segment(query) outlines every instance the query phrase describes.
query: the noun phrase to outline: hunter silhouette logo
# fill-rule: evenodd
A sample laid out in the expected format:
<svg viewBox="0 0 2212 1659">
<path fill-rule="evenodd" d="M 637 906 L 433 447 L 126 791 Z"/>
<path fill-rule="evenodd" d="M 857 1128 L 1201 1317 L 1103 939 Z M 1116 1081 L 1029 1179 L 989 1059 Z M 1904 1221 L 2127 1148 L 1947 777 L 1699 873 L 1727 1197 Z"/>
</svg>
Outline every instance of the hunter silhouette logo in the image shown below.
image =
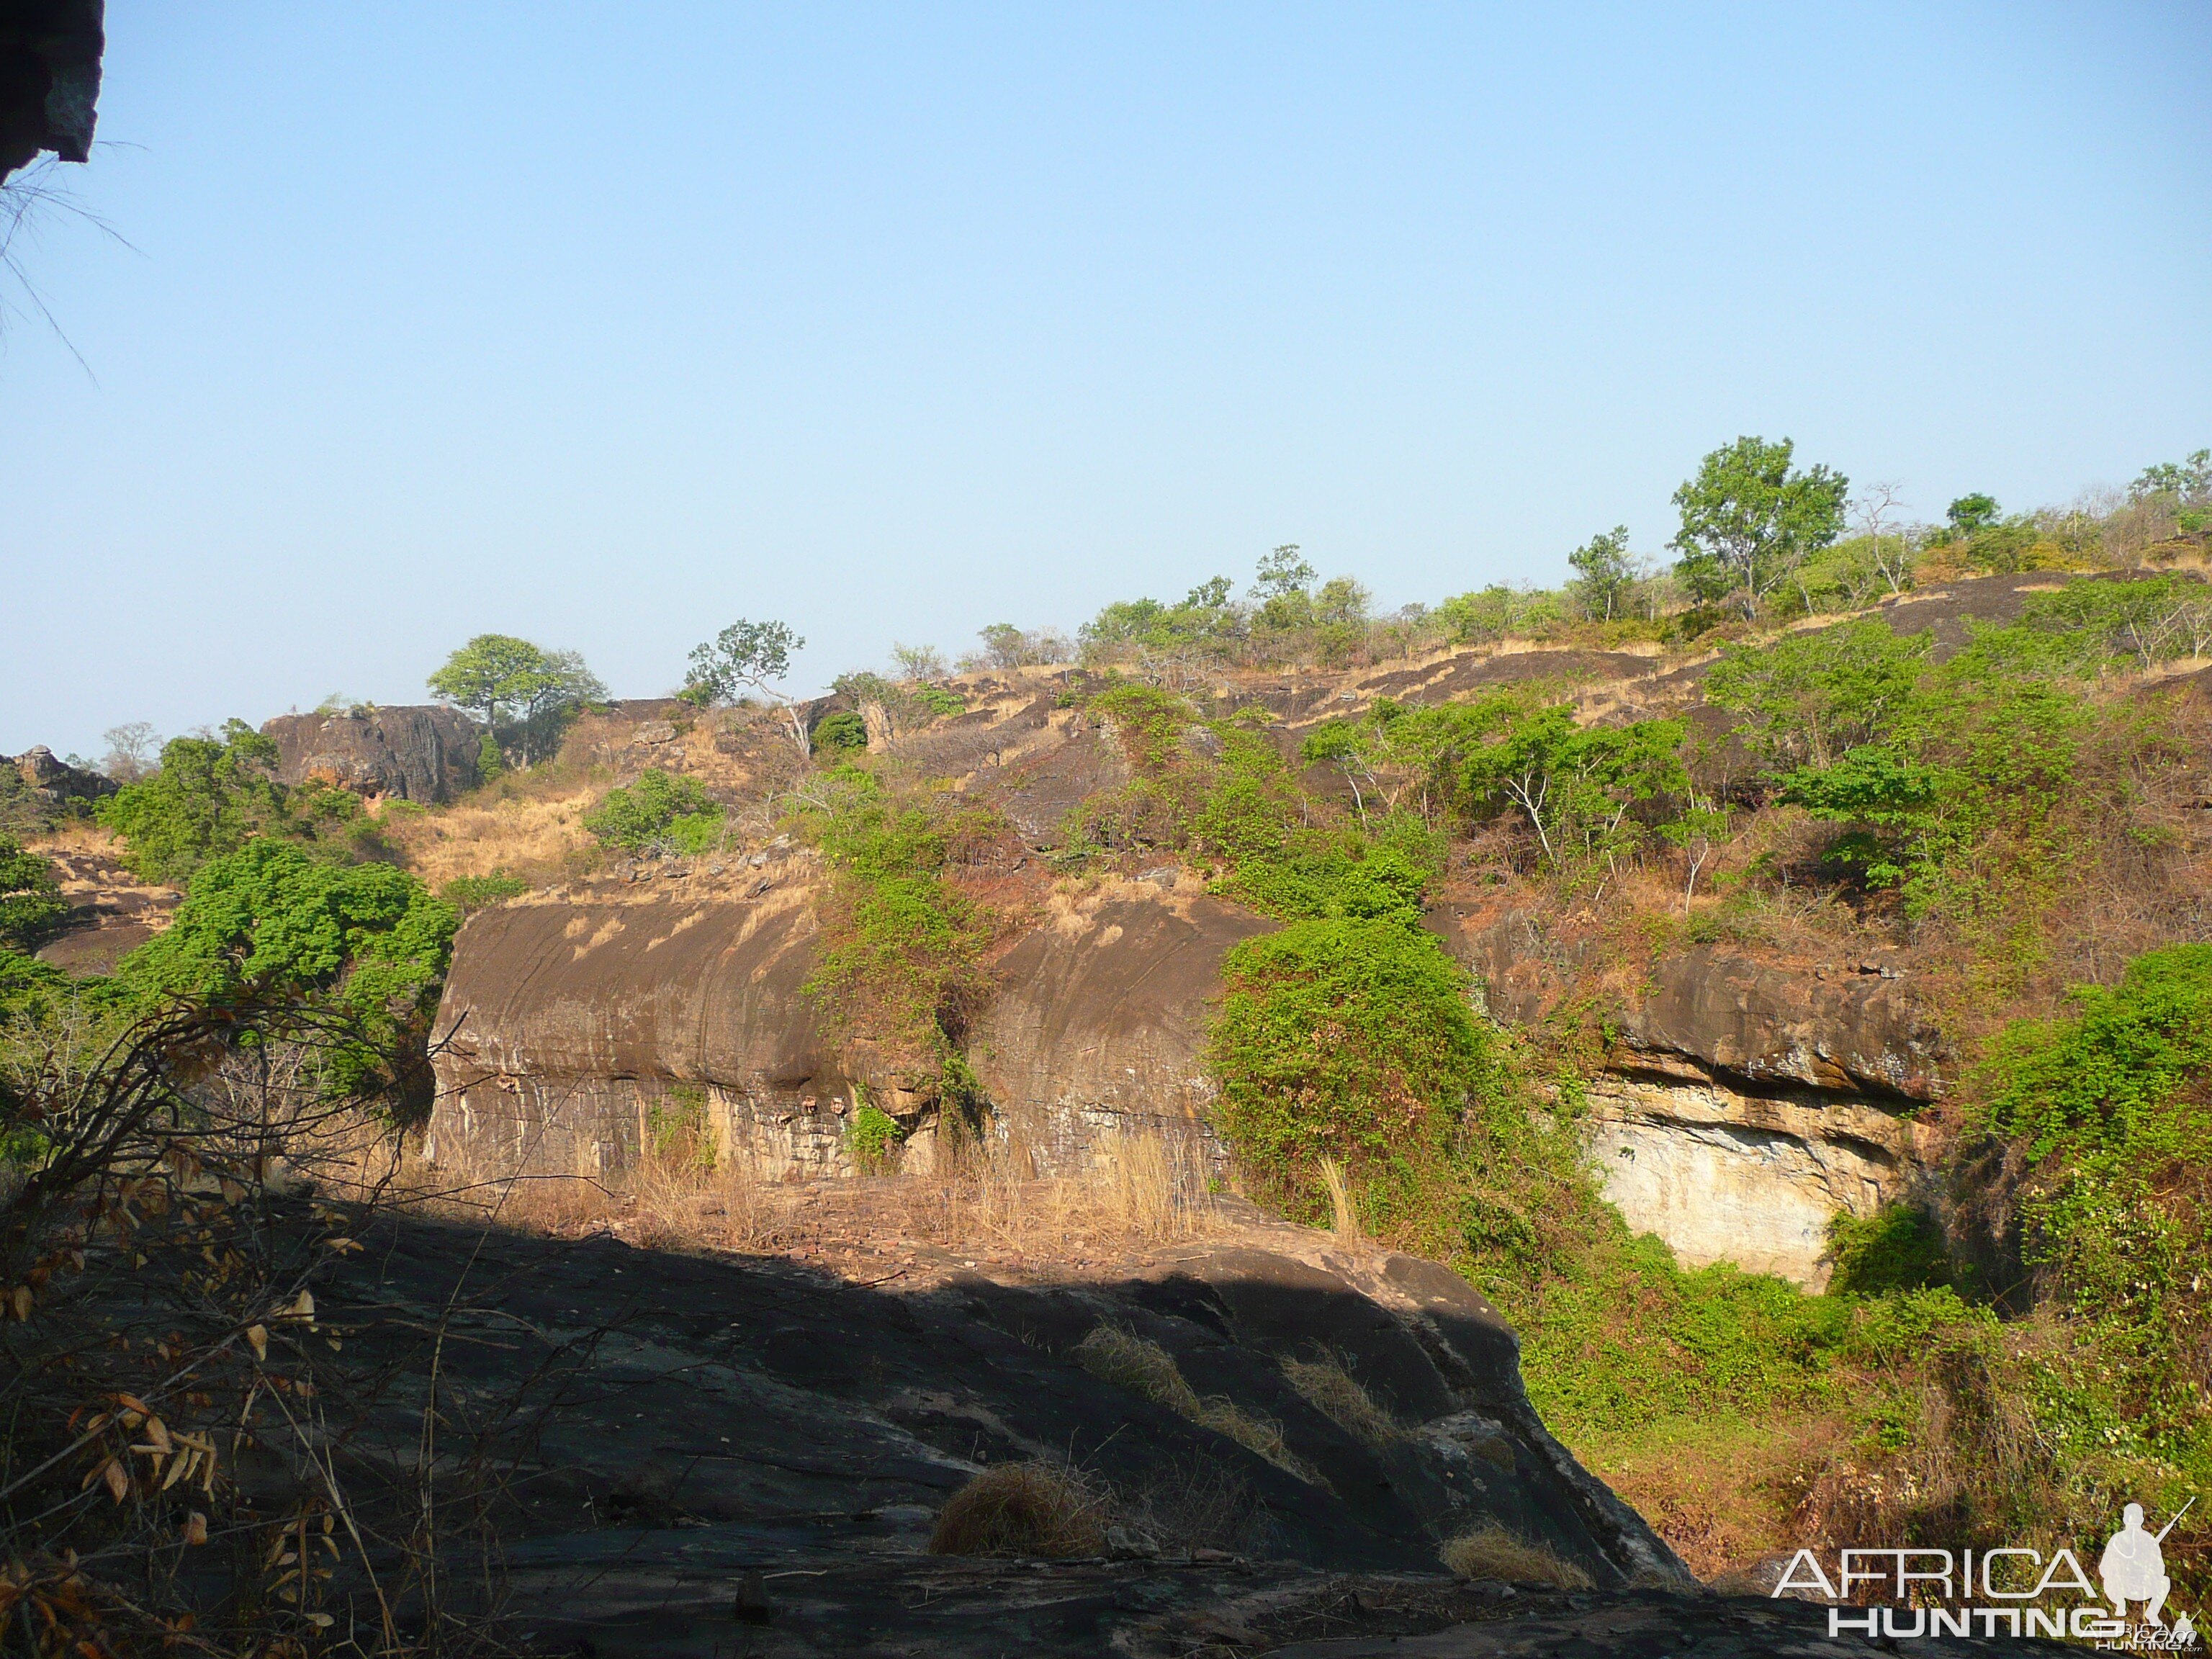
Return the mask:
<svg viewBox="0 0 2212 1659">
<path fill-rule="evenodd" d="M 2145 1602 L 2144 1617 L 2149 1623 L 2163 1627 L 2166 1621 L 2159 1615 L 2172 1587 L 2165 1570 L 2160 1545 L 2196 1499 L 2192 1498 L 2155 1536 L 2143 1530 L 2144 1511 L 2140 1504 L 2130 1503 L 2124 1510 L 2123 1529 L 2111 1538 L 2100 1559 L 2100 1575 L 2117 1618 L 2126 1620 L 2130 1602 Z"/>
</svg>

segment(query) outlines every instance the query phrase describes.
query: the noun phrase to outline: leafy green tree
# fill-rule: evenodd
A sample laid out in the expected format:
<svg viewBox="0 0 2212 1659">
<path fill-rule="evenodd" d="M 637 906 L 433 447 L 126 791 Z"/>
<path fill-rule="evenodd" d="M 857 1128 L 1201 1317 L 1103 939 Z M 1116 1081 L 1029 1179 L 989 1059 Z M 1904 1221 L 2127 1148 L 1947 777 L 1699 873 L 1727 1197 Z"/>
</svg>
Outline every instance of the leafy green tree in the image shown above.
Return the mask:
<svg viewBox="0 0 2212 1659">
<path fill-rule="evenodd" d="M 726 811 L 696 778 L 650 767 L 632 786 L 614 787 L 581 821 L 584 827 L 603 842 L 641 852 L 663 843 L 690 854 L 705 851 L 720 834 Z"/>
<path fill-rule="evenodd" d="M 1705 698 L 1714 705 L 1750 716 L 1738 729 L 1772 767 L 1826 766 L 1857 744 L 1881 740 L 1903 710 L 1926 663 L 1932 637 L 1925 633 L 1899 638 L 1883 621 L 1867 620 L 1787 636 L 1766 647 L 1729 647 L 1705 678 Z"/>
<path fill-rule="evenodd" d="M 809 736 L 795 708 L 778 687 L 790 672 L 792 653 L 805 647 L 805 641 L 782 622 L 753 622 L 740 618 L 693 650 L 683 696 L 703 708 L 733 701 L 742 690 L 750 690 L 785 711 L 794 743 L 803 756 L 810 751 Z"/>
<path fill-rule="evenodd" d="M 125 957 L 117 969 L 122 986 L 142 999 L 294 993 L 324 997 L 357 1019 L 368 1042 L 348 1052 L 345 1066 L 367 1067 L 406 1025 L 421 1025 L 434 1012 L 459 920 L 454 908 L 432 896 L 416 877 L 386 864 L 340 865 L 316 858 L 295 844 L 265 837 L 203 865 L 169 928 Z"/>
<path fill-rule="evenodd" d="M 95 809 L 99 820 L 118 833 L 127 843 L 126 864 L 143 878 L 183 887 L 207 860 L 237 850 L 252 836 L 286 823 L 286 793 L 272 775 L 278 751 L 273 741 L 238 720 L 228 720 L 219 738 L 177 738 L 164 744 L 157 773 L 125 787 Z"/>
<path fill-rule="evenodd" d="M 1632 807 L 1686 790 L 1687 776 L 1679 753 L 1686 728 L 1679 720 L 1653 720 L 1616 727 L 1579 727 L 1571 705 L 1514 708 L 1502 699 L 1495 707 L 1502 718 L 1495 738 L 1468 752 L 1462 764 L 1462 787 L 1477 811 L 1516 811 L 1538 839 L 1545 860 L 1556 872 L 1618 849 L 1628 833 L 1624 827 Z"/>
<path fill-rule="evenodd" d="M 1977 492 L 1954 500 L 1948 507 L 1946 516 L 1950 531 L 1956 538 L 1969 538 L 1998 522 L 2001 517 L 2001 510 L 1996 500 L 1988 494 Z"/>
<path fill-rule="evenodd" d="M 1745 436 L 1705 456 L 1697 476 L 1680 487 L 1672 499 L 1680 514 L 1680 532 L 1670 544 L 1681 555 L 1677 572 L 1694 596 L 1713 602 L 1734 597 L 1747 619 L 1755 619 L 1768 594 L 1807 556 L 1834 542 L 1844 526 L 1849 482 L 1820 465 L 1806 471 L 1793 470 L 1794 443 Z"/>
<path fill-rule="evenodd" d="M 32 948 L 68 913 L 69 906 L 60 895 L 59 885 L 48 859 L 24 851 L 15 842 L 0 836 L 0 947 Z"/>
<path fill-rule="evenodd" d="M 547 679 L 547 654 L 541 647 L 515 636 L 487 634 L 476 636 L 453 653 L 445 664 L 428 678 L 427 685 L 435 696 L 476 715 L 485 726 L 495 729 L 517 714 L 540 692 Z"/>
<path fill-rule="evenodd" d="M 2148 467 L 2130 487 L 2130 498 L 2139 501 L 2159 495 L 2172 496 L 2179 506 L 2201 506 L 2212 503 L 2212 450 L 2199 449 L 2180 463 L 2165 463 Z"/>
<path fill-rule="evenodd" d="M 455 651 L 442 667 L 428 678 L 428 685 L 435 696 L 478 716 L 492 735 L 511 724 L 520 734 L 525 765 L 548 748 L 565 717 L 587 703 L 605 699 L 607 689 L 589 670 L 580 654 L 573 651 L 550 652 L 514 636 L 483 634 Z"/>
<path fill-rule="evenodd" d="M 1209 1037 L 1209 1068 L 1222 1089 L 1216 1115 L 1226 1139 L 1253 1167 L 1280 1182 L 1310 1172 L 1323 1158 L 1361 1165 L 1436 1150 L 1445 1141 L 1462 1107 L 1489 1079 L 1488 1040 L 1468 1008 L 1465 975 L 1432 937 L 1398 919 L 1308 920 L 1235 946 L 1224 964 L 1224 996 Z"/>
<path fill-rule="evenodd" d="M 1298 544 L 1284 544 L 1274 548 L 1258 562 L 1251 596 L 1264 606 L 1267 602 L 1304 594 L 1317 579 L 1317 570 L 1303 557 Z"/>
<path fill-rule="evenodd" d="M 1588 614 L 1607 622 L 1614 619 L 1644 573 L 1641 561 L 1629 551 L 1627 527 L 1620 525 L 1597 536 L 1569 555 L 1569 563 L 1579 574 L 1574 586 L 1578 599 Z"/>
<path fill-rule="evenodd" d="M 1486 643 L 1510 637 L 1537 637 L 1562 620 L 1565 613 L 1562 593 L 1556 591 L 1493 584 L 1480 591 L 1449 598 L 1440 604 L 1431 617 L 1453 644 Z"/>
</svg>

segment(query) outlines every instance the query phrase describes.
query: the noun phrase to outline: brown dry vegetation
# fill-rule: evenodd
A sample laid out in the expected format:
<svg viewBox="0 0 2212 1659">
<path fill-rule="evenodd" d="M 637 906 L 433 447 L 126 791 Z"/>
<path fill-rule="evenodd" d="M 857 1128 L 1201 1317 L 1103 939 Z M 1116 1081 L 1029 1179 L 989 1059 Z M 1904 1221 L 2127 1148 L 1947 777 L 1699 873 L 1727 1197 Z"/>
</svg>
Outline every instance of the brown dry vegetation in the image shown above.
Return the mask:
<svg viewBox="0 0 2212 1659">
<path fill-rule="evenodd" d="M 1451 1539 L 1439 1549 L 1439 1559 L 1458 1577 L 1539 1585 L 1567 1590 L 1587 1590 L 1593 1585 L 1589 1574 L 1579 1565 L 1566 1560 L 1545 1546 L 1522 1539 L 1492 1523 Z"/>
<path fill-rule="evenodd" d="M 1079 1471 L 1038 1461 L 997 1465 L 977 1475 L 949 1499 L 939 1514 L 929 1541 L 930 1553 L 946 1555 L 1067 1558 L 1095 1555 L 1104 1548 L 1106 1500 Z"/>
</svg>

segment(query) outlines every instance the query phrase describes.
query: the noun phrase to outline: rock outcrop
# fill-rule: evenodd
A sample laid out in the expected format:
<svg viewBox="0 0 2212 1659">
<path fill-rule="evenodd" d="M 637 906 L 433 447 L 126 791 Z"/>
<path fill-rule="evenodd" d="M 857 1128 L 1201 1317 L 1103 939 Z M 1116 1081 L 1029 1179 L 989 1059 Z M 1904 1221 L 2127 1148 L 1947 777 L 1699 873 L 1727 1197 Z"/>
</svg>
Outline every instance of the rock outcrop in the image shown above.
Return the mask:
<svg viewBox="0 0 2212 1659">
<path fill-rule="evenodd" d="M 77 978 L 111 973 L 120 957 L 167 927 L 183 896 L 178 890 L 138 880 L 116 858 L 106 854 L 65 848 L 45 849 L 70 910 L 54 934 L 36 951 L 39 958 Z"/>
<path fill-rule="evenodd" d="M 88 160 L 94 131 L 105 42 L 103 0 L 14 0 L 0 11 L 0 181 L 43 151 L 52 151 L 64 161 L 82 163 Z"/>
<path fill-rule="evenodd" d="M 1620 999 L 1608 1022 L 1612 1037 L 1605 1069 L 1588 1084 L 1590 1152 L 1609 1197 L 1635 1229 L 1656 1232 L 1692 1266 L 1723 1260 L 1817 1286 L 1829 1277 L 1827 1230 L 1837 1213 L 1865 1214 L 1913 1192 L 1923 1166 L 1921 1130 L 1912 1114 L 1942 1090 L 1943 1042 L 1911 994 L 1908 973 L 1891 962 L 1850 961 L 1818 968 L 1784 967 L 1717 945 L 1677 951 L 1652 967 L 1638 996 Z M 1553 941 L 1523 914 L 1494 916 L 1444 906 L 1431 924 L 1480 979 L 1489 1010 L 1498 1018 L 1529 1023 L 1546 1017 L 1584 960 L 1581 948 Z"/>
<path fill-rule="evenodd" d="M 788 854 L 742 876 L 678 884 L 650 896 L 511 905 L 477 913 L 460 932 L 440 1016 L 441 1098 L 431 1132 L 434 1152 L 541 1171 L 597 1174 L 628 1165 L 669 1111 L 688 1102 L 703 1109 L 720 1143 L 768 1175 L 848 1173 L 846 1121 L 862 1103 L 877 1104 L 908 1125 L 908 1157 L 918 1164 L 934 1156 L 934 1099 L 908 1089 L 865 1038 L 833 1038 L 803 989 L 816 961 L 811 860 Z M 1099 1136 L 1121 1127 L 1164 1133 L 1208 1164 L 1220 1158 L 1204 1117 L 1210 1091 L 1200 1061 L 1205 1009 L 1226 951 L 1270 924 L 1188 886 L 1132 881 L 1058 908 L 996 963 L 997 991 L 970 1036 L 969 1054 L 1002 1134 L 1018 1137 L 1042 1173 L 1079 1166 Z"/>
<path fill-rule="evenodd" d="M 459 711 L 441 706 L 363 707 L 346 711 L 281 716 L 265 722 L 262 729 L 279 747 L 278 775 L 286 783 L 315 782 L 368 796 L 398 798 L 427 805 L 447 802 L 483 781 L 478 762 L 480 730 Z"/>
<path fill-rule="evenodd" d="M 0 764 L 9 765 L 26 791 L 45 809 L 82 808 L 117 792 L 118 784 L 102 774 L 69 763 L 55 757 L 47 746 L 40 744 L 11 759 L 0 758 Z"/>
<path fill-rule="evenodd" d="M 555 1401 L 534 1419 L 501 1539 L 507 1612 L 550 1646 L 594 1651 L 992 1654 L 1042 1643 L 1048 1650 L 1186 1654 L 1230 1595 L 1255 1636 L 1434 1629 L 1511 1594 L 1455 1585 L 1437 1567 L 1438 1543 L 1484 1523 L 1505 1527 L 1615 1592 L 1632 1583 L 1693 1588 L 1673 1552 L 1542 1428 L 1520 1386 L 1516 1337 L 1477 1291 L 1439 1266 L 1271 1220 L 1225 1200 L 1204 1236 L 1134 1251 L 1084 1273 L 1040 1277 L 917 1261 L 887 1283 L 854 1282 L 780 1260 L 639 1251 L 604 1237 L 572 1243 L 408 1221 L 383 1224 L 315 1288 L 320 1320 L 346 1330 L 346 1364 L 394 1379 L 341 1453 L 365 1492 L 384 1491 L 377 1459 L 404 1473 L 427 1395 L 426 1334 L 448 1328 L 438 1387 L 473 1413 L 532 1387 Z M 1117 1529 L 1089 1560 L 1012 1564 L 929 1556 L 924 1547 L 938 1510 L 981 1468 L 1036 1458 L 1085 1470 Z M 1152 1345 L 1201 1397 L 1231 1399 L 1281 1438 L 1257 1445 L 1093 1373 L 1080 1346 L 1103 1327 Z M 1297 1391 L 1284 1362 L 1333 1354 L 1387 1416 L 1388 1430 L 1347 1428 Z M 1366 1583 L 1373 1623 L 1344 1591 Z"/>
<path fill-rule="evenodd" d="M 1276 925 L 1206 894 L 1169 868 L 1153 883 L 1133 883 L 1057 908 L 1044 923 L 1025 934 L 996 965 L 1000 990 L 978 1023 L 971 1045 L 975 1071 L 1007 1131 L 1024 1135 L 1042 1173 L 1079 1167 L 1099 1137 L 1125 1127 L 1154 1131 L 1190 1144 L 1199 1158 L 1217 1164 L 1223 1157 L 1206 1121 L 1214 1089 L 1203 1064 L 1206 1018 L 1227 951 Z"/>
</svg>

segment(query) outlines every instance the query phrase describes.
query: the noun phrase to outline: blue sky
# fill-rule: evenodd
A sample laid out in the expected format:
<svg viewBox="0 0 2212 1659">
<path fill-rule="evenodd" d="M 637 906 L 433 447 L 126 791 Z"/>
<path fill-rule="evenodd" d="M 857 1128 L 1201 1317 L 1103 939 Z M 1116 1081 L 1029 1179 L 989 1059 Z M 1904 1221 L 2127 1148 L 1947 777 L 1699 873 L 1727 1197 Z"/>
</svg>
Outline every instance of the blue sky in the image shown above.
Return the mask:
<svg viewBox="0 0 2212 1659">
<path fill-rule="evenodd" d="M 1895 479 L 1925 517 L 1971 489 L 2030 507 L 2212 442 L 2212 6 L 2181 4 L 1729 7 L 437 5 L 111 3 L 100 149 L 65 182 L 128 246 L 56 216 L 15 248 L 68 339 L 14 307 L 0 349 L 0 748 L 98 751 L 105 727 L 141 718 L 168 732 L 348 695 L 405 702 L 454 643 L 489 629 L 579 650 L 622 696 L 668 690 L 689 647 L 736 616 L 786 618 L 811 640 L 794 690 L 882 659 L 893 639 L 963 648 L 985 623 L 1075 624 L 1109 599 L 1181 592 L 1287 540 L 1395 605 L 1501 580 L 1557 580 L 1570 547 L 1620 520 L 1653 553 L 1672 532 L 1667 497 L 1703 452 L 1744 431 L 1781 436 L 1858 480 Z"/>
</svg>

